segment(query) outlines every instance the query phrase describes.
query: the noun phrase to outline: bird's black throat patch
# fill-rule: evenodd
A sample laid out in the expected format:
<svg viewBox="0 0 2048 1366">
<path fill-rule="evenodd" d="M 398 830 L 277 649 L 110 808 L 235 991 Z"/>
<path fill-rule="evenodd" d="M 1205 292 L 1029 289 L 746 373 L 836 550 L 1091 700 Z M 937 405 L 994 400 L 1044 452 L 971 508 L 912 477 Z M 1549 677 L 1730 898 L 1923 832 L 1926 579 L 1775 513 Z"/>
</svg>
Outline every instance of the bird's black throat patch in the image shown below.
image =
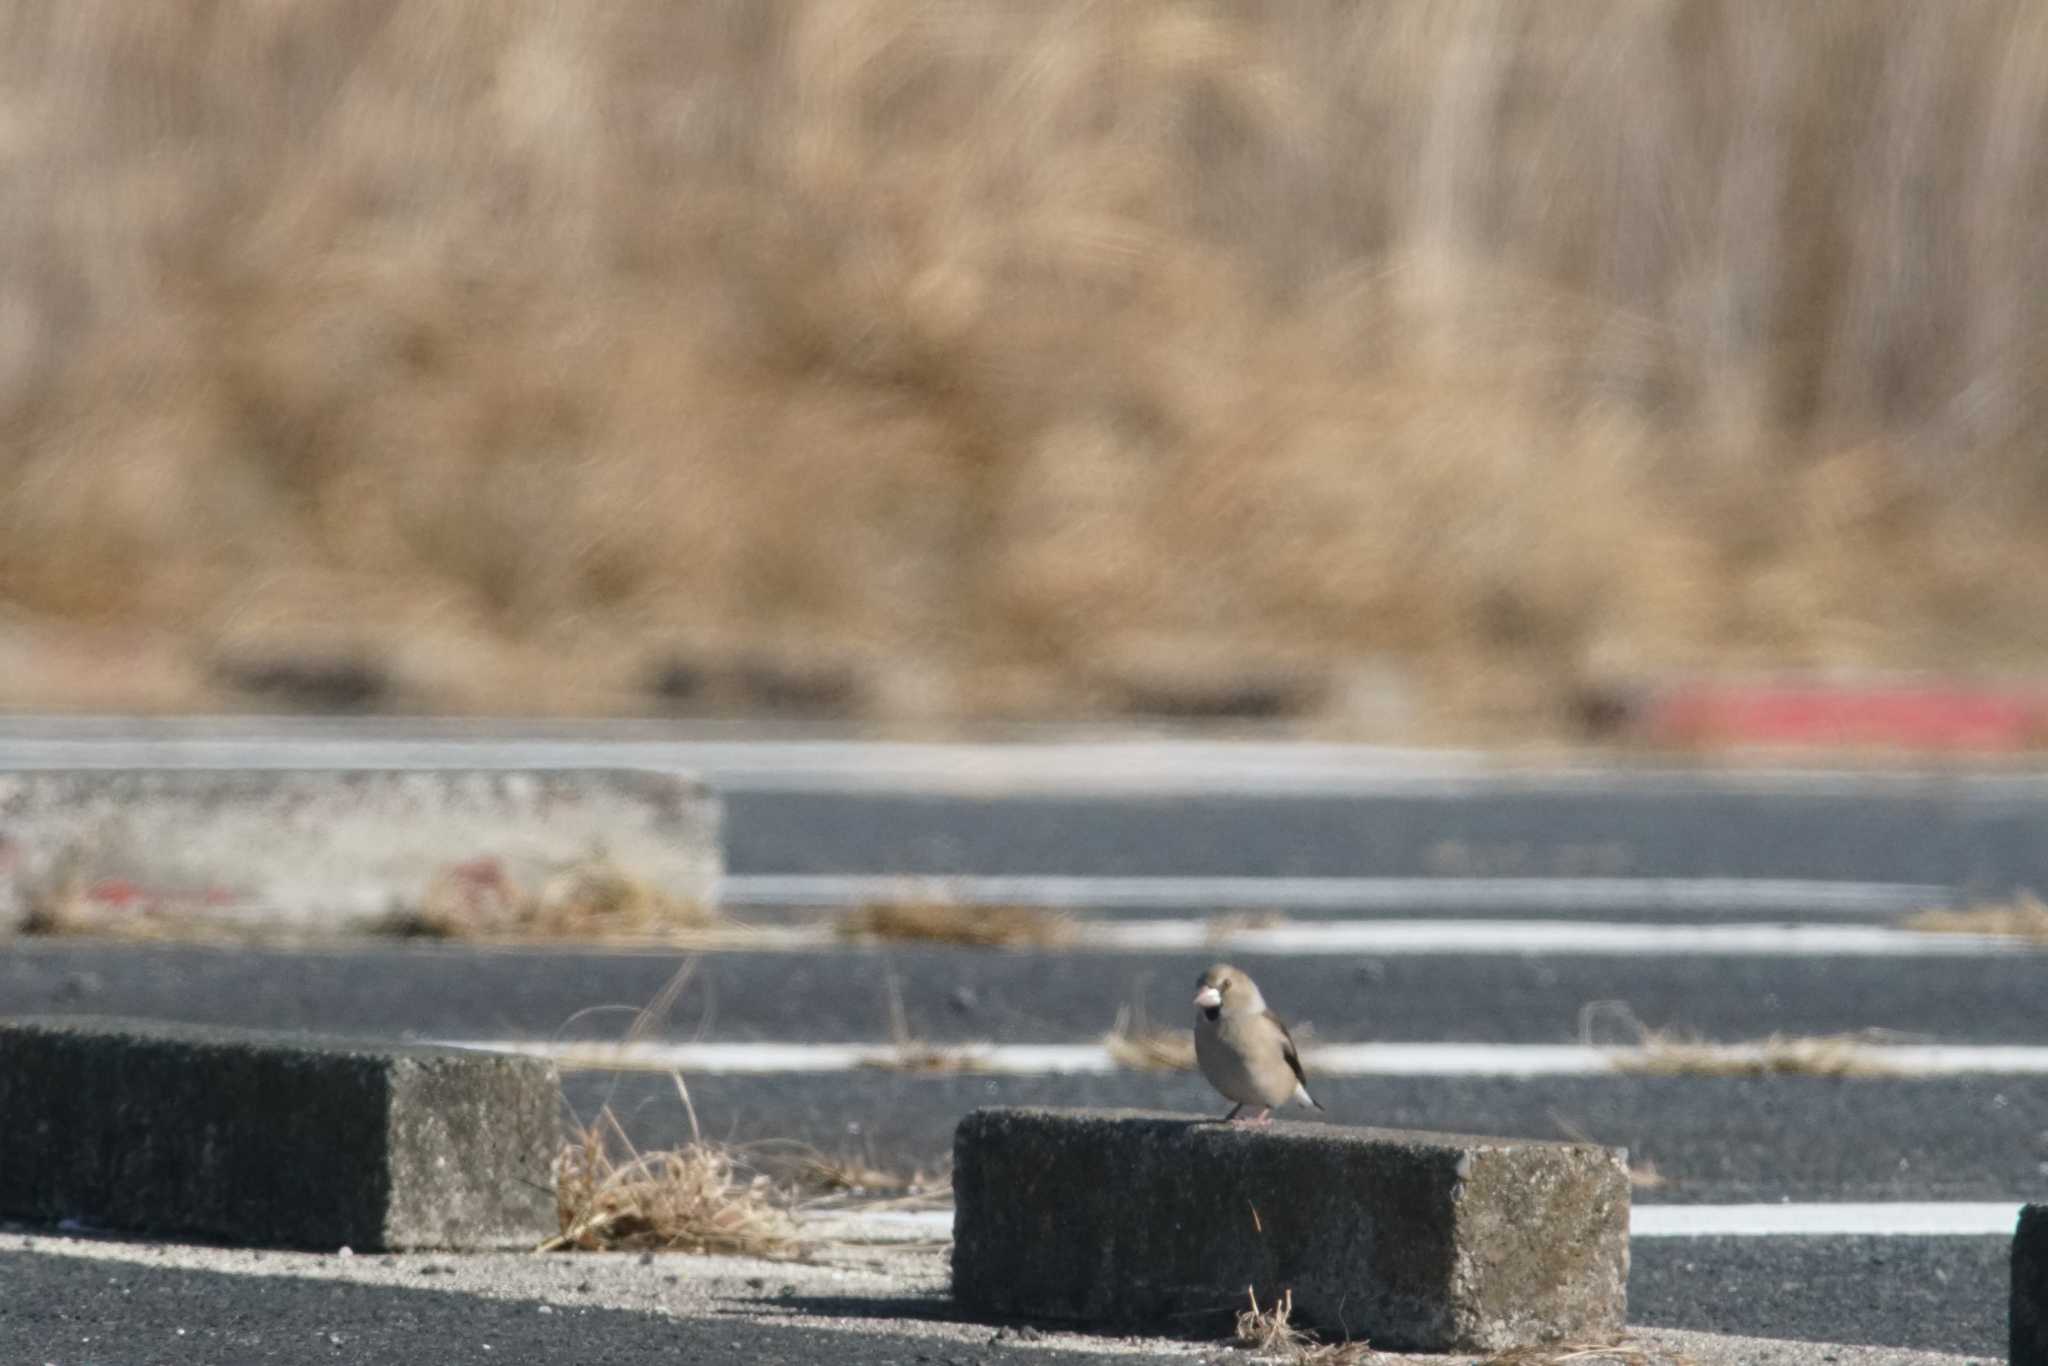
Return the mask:
<svg viewBox="0 0 2048 1366">
<path fill-rule="evenodd" d="M 1220 1018 L 1221 1010 L 1220 1006 L 1202 1007 L 1202 1013 L 1207 1020 L 1213 1022 Z"/>
</svg>

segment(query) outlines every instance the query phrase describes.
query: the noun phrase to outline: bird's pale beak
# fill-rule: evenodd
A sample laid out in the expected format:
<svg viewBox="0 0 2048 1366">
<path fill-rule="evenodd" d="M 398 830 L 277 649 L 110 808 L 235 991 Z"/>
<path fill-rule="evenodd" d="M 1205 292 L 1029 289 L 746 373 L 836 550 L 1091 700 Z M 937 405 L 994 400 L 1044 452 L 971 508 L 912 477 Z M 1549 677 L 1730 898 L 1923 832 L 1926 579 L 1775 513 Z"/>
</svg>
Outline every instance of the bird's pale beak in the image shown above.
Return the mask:
<svg viewBox="0 0 2048 1366">
<path fill-rule="evenodd" d="M 1204 985 L 1197 993 L 1193 999 L 1193 1003 L 1199 1008 L 1207 1009 L 1219 1007 L 1222 1002 L 1222 997 L 1220 992 L 1216 987 Z"/>
</svg>

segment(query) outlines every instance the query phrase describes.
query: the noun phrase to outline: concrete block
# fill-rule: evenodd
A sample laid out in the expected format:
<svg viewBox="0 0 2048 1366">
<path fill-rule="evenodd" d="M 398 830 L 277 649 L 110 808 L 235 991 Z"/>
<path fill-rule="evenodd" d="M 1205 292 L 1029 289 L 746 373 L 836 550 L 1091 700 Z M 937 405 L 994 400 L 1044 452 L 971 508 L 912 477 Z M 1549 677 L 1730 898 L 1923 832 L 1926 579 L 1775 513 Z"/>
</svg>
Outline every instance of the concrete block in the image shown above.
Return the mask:
<svg viewBox="0 0 2048 1366">
<path fill-rule="evenodd" d="M 557 1230 L 552 1169 L 559 1142 L 559 1084 L 553 1065 L 533 1058 L 111 1019 L 25 1018 L 0 1022 L 0 1214 L 42 1221 L 74 1219 L 99 1227 L 208 1236 L 241 1243 L 330 1249 L 530 1247 Z"/>
<path fill-rule="evenodd" d="M 1177 1115 L 1133 1111 L 990 1108 L 968 1114 L 955 1133 L 953 1293 L 964 1306 L 988 1315 L 1054 1318 L 1183 1332 L 1226 1330 L 1254 1288 L 1262 1305 L 1291 1289 L 1295 1319 L 1333 1338 L 1363 1339 L 1380 1348 L 1431 1351 L 1494 1351 L 1532 1342 L 1605 1340 L 1624 1326 L 1629 1190 L 1624 1153 L 1591 1145 L 1479 1138 L 1286 1122 L 1255 1129 Z"/>
<path fill-rule="evenodd" d="M 2009 1366 L 2048 1366 L 2048 1204 L 2025 1205 L 2020 1213 L 2012 1251 L 2009 1323 Z"/>
<path fill-rule="evenodd" d="M 341 930 L 420 903 L 439 878 L 459 874 L 490 887 L 536 887 L 574 863 L 597 856 L 675 899 L 713 905 L 723 865 L 718 800 L 703 784 L 682 775 L 630 770 L 326 770 L 85 769 L 0 773 L 0 929 L 19 923 L 34 905 L 83 903 L 86 921 L 129 915 L 308 932 Z"/>
</svg>

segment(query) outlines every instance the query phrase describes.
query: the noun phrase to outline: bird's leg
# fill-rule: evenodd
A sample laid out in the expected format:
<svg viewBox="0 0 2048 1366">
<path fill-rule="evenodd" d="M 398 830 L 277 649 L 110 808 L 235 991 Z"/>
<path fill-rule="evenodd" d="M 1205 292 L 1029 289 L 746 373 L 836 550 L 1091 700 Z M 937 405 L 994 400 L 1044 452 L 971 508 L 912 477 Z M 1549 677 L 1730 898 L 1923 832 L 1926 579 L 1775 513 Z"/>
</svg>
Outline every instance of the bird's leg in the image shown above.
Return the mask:
<svg viewBox="0 0 2048 1366">
<path fill-rule="evenodd" d="M 1250 1122 L 1255 1125 L 1266 1125 L 1271 1123 L 1273 1111 L 1270 1107 L 1260 1107 L 1259 1113 L 1252 1118 Z"/>
<path fill-rule="evenodd" d="M 1239 1114 L 1246 1106 L 1241 1103 L 1234 1107 L 1225 1117 L 1225 1122 L 1232 1122 L 1236 1121 Z"/>
</svg>

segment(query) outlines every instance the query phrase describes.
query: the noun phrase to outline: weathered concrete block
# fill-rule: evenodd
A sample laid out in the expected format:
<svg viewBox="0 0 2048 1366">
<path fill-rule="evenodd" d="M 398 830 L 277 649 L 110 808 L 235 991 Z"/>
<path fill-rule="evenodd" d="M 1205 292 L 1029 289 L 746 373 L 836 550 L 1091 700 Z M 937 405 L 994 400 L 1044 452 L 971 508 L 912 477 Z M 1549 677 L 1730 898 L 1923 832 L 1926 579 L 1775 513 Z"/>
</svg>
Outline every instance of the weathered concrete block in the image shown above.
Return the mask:
<svg viewBox="0 0 2048 1366">
<path fill-rule="evenodd" d="M 316 1248 L 474 1248 L 530 1246 L 557 1231 L 552 1166 L 559 1144 L 559 1083 L 552 1064 L 525 1057 L 109 1019 L 29 1018 L 0 1023 L 0 1214 L 49 1221 L 71 1218 L 110 1228 L 200 1234 L 243 1243 Z"/>
<path fill-rule="evenodd" d="M 306 931 L 335 930 L 418 904 L 440 880 L 458 874 L 491 888 L 530 888 L 595 855 L 675 899 L 713 905 L 723 867 L 719 801 L 702 783 L 679 775 L 632 770 L 219 770 L 162 768 L 0 772 L 0 930 L 53 901 L 85 902 L 85 913 L 142 915 Z"/>
<path fill-rule="evenodd" d="M 1623 1153 L 1591 1145 L 1479 1138 L 1284 1122 L 1253 1130 L 1185 1116 L 1131 1111 L 994 1108 L 971 1112 L 955 1132 L 953 1293 L 966 1306 L 986 1314 L 1073 1319 L 1183 1331 L 1226 1327 L 1254 1288 L 1262 1304 L 1291 1289 L 1296 1321 L 1387 1349 L 1473 1351 L 1565 1339 L 1603 1339 L 1624 1325 L 1629 1187 Z"/>
<path fill-rule="evenodd" d="M 2012 1250 L 2009 1322 L 2009 1366 L 2048 1366 L 2048 1205 L 2039 1204 L 2022 1207 Z"/>
</svg>

